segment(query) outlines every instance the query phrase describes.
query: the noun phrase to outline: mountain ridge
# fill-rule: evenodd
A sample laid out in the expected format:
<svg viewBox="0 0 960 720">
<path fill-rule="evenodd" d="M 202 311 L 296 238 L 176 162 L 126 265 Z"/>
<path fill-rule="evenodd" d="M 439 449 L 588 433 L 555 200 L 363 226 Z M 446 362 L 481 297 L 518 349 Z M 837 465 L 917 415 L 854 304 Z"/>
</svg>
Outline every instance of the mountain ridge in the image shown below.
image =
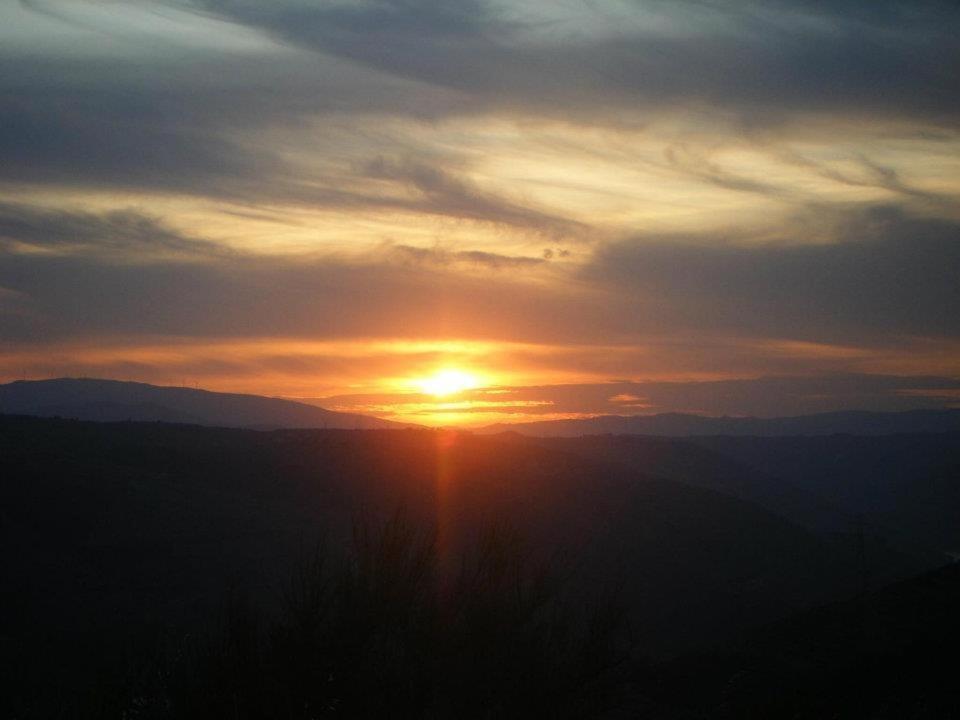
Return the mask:
<svg viewBox="0 0 960 720">
<path fill-rule="evenodd" d="M 400 423 L 365 415 L 339 412 L 291 400 L 249 394 L 223 393 L 193 388 L 155 385 L 145 383 L 89 378 L 59 378 L 46 380 L 23 380 L 0 385 L 0 413 L 108 422 L 131 420 L 136 421 L 157 421 L 210 426 L 263 429 L 299 428 L 364 429 L 384 429 L 413 427 L 413 423 Z"/>
<path fill-rule="evenodd" d="M 332 411 L 317 405 L 287 399 L 250 394 L 216 392 L 203 389 L 94 378 L 59 378 L 40 380 L 20 380 L 0 385 L 0 413 L 106 422 L 127 421 L 164 422 L 253 429 L 397 429 L 420 426 L 361 414 Z M 682 413 L 663 413 L 652 415 L 603 415 L 584 418 L 495 424 L 470 429 L 475 433 L 485 435 L 508 432 L 537 437 L 573 437 L 595 435 L 641 435 L 665 437 L 734 436 L 776 437 L 834 435 L 877 435 L 939 433 L 960 433 L 960 409 L 920 409 L 889 412 L 854 410 L 781 417 L 706 416 Z"/>
<path fill-rule="evenodd" d="M 473 430 L 484 435 L 508 432 L 545 437 L 571 437 L 602 434 L 643 435 L 674 437 L 721 435 L 756 436 L 827 435 L 837 434 L 876 435 L 927 433 L 960 433 L 960 409 L 921 409 L 890 412 L 852 410 L 773 418 L 721 416 L 717 417 L 678 413 L 665 413 L 653 415 L 607 415 L 584 418 L 514 423 L 499 423 Z"/>
</svg>

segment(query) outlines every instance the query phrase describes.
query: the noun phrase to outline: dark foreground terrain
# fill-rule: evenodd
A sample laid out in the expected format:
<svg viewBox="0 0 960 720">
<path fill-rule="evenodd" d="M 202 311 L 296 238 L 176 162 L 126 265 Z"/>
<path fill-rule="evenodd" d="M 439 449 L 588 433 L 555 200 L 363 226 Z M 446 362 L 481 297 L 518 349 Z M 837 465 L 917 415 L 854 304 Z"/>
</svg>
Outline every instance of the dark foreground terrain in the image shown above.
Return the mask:
<svg viewBox="0 0 960 720">
<path fill-rule="evenodd" d="M 233 430 L 158 423 L 102 423 L 0 416 L 0 578 L 0 675 L 8 679 L 0 710 L 3 717 L 244 717 L 396 716 L 801 717 L 948 717 L 954 698 L 938 655 L 957 646 L 958 574 L 954 565 L 940 570 L 956 542 L 958 443 L 951 435 L 800 438 L 530 438 L 416 430 Z"/>
</svg>

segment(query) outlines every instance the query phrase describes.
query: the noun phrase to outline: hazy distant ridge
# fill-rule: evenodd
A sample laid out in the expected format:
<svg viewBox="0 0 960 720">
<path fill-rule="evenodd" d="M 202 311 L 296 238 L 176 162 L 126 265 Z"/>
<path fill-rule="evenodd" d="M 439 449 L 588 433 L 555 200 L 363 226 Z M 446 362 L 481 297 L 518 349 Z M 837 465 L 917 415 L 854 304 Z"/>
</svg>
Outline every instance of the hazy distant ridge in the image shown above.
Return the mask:
<svg viewBox="0 0 960 720">
<path fill-rule="evenodd" d="M 913 410 L 900 412 L 847 411 L 778 418 L 732 417 L 710 417 L 672 413 L 647 416 L 601 416 L 592 418 L 491 425 L 478 431 L 484 433 L 511 431 L 534 436 L 552 436 L 569 437 L 600 434 L 630 434 L 664 436 L 700 436 L 707 435 L 774 436 L 849 434 L 856 435 L 881 435 L 911 433 L 929 433 L 960 432 L 960 410 Z"/>
<path fill-rule="evenodd" d="M 0 413 L 66 418 L 97 421 L 157 421 L 186 423 L 210 426 L 260 428 L 324 428 L 347 429 L 402 428 L 406 425 L 364 415 L 337 412 L 294 401 L 252 395 L 221 393 L 182 387 L 164 387 L 141 383 L 93 379 L 53 379 L 36 381 L 18 381 L 0 386 Z"/>
<path fill-rule="evenodd" d="M 364 415 L 337 412 L 301 402 L 253 395 L 222 393 L 183 387 L 165 387 L 141 383 L 94 379 L 55 379 L 34 381 L 18 381 L 0 386 L 0 413 L 101 421 L 156 421 L 216 426 L 272 429 L 277 428 L 387 429 L 413 426 Z M 745 436 L 850 435 L 882 435 L 912 433 L 960 433 L 960 410 L 931 409 L 896 412 L 847 411 L 778 418 L 737 417 L 712 417 L 675 413 L 642 416 L 599 416 L 590 418 L 491 425 L 475 431 L 484 434 L 511 431 L 533 436 L 571 437 L 602 434 L 624 434 L 679 437 L 716 435 Z"/>
</svg>

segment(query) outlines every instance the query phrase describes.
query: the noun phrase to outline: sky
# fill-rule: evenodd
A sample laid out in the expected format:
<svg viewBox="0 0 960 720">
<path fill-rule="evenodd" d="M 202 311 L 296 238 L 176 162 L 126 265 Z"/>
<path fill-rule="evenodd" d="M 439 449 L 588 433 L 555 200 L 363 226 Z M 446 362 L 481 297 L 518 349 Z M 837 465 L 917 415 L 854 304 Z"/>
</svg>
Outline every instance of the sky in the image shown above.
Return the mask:
<svg viewBox="0 0 960 720">
<path fill-rule="evenodd" d="M 871 0 L 525 0 L 490 2 L 483 0 L 173 0 L 167 1 L 13 0 L 0 4 L 0 381 L 68 376 L 103 377 L 293 398 L 340 410 L 437 425 L 664 412 L 775 416 L 844 409 L 892 410 L 960 406 L 960 7 L 954 2 Z"/>
</svg>

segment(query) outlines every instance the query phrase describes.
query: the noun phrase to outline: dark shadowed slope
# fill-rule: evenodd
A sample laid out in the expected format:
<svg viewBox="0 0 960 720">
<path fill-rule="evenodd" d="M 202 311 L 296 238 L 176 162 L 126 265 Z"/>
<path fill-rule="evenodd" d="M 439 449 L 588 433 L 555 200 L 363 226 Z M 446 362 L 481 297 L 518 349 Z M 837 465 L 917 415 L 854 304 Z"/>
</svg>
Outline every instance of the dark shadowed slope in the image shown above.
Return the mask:
<svg viewBox="0 0 960 720">
<path fill-rule="evenodd" d="M 512 438 L 520 442 L 532 442 L 554 451 L 574 453 L 586 458 L 620 464 L 646 475 L 696 485 L 755 503 L 774 513 L 812 530 L 823 532 L 849 532 L 853 518 L 851 513 L 827 501 L 815 491 L 806 488 L 802 477 L 792 476 L 790 482 L 777 475 L 777 467 L 756 468 L 736 458 L 723 454 L 722 447 L 702 447 L 693 439 L 668 438 L 631 435 L 596 435 L 576 437 L 528 437 L 504 433 L 504 441 Z"/>
<path fill-rule="evenodd" d="M 665 667 L 657 682 L 649 686 L 650 693 L 663 699 L 671 709 L 652 716 L 658 718 L 789 718 L 793 720 L 811 720 L 829 717 L 858 718 L 923 718 L 945 720 L 960 717 L 960 687 L 956 680 L 956 654 L 960 639 L 960 562 L 884 588 L 861 597 L 806 611 L 752 633 L 743 641 L 712 654 L 683 659 Z"/>
<path fill-rule="evenodd" d="M 702 488 L 649 478 L 631 469 L 537 446 L 469 435 L 427 431 L 248 431 L 146 423 L 113 424 L 0 417 L 0 452 L 5 466 L 0 491 L 0 528 L 5 586 L 2 635 L 17 637 L 41 631 L 56 639 L 97 626 L 109 635 L 142 624 L 173 625 L 212 605 L 231 577 L 258 588 L 268 588 L 302 542 L 324 532 L 336 539 L 359 507 L 392 508 L 402 502 L 423 522 L 439 521 L 445 541 L 455 545 L 491 519 L 514 524 L 540 553 L 567 548 L 573 574 L 585 592 L 603 580 L 619 584 L 644 651 L 659 654 L 702 645 L 815 600 L 852 592 L 858 576 L 855 544 L 818 537 L 754 505 Z"/>
<path fill-rule="evenodd" d="M 847 435 L 783 438 L 714 437 L 692 438 L 687 441 L 705 450 L 721 454 L 761 475 L 774 478 L 788 486 L 799 487 L 904 546 L 935 552 L 938 560 L 946 560 L 946 553 L 960 552 L 960 434 L 917 434 L 876 437 L 856 437 Z"/>
<path fill-rule="evenodd" d="M 673 413 L 643 416 L 600 416 L 590 418 L 493 425 L 483 428 L 478 432 L 491 433 L 511 431 L 534 436 L 574 437 L 584 435 L 607 434 L 630 434 L 679 437 L 684 436 L 724 435 L 741 436 L 786 436 L 843 434 L 864 435 L 883 435 L 903 433 L 929 433 L 960 432 L 960 410 L 916 410 L 890 413 L 858 411 L 826 413 L 782 418 L 732 417 L 711 417 Z"/>
<path fill-rule="evenodd" d="M 336 412 L 294 401 L 252 395 L 219 393 L 183 387 L 163 387 L 140 383 L 93 379 L 54 379 L 37 381 L 19 381 L 0 386 L 0 412 L 4 413 L 108 422 L 132 420 L 173 422 L 223 427 L 276 428 L 331 428 L 348 429 L 401 428 L 407 425 L 363 415 Z"/>
<path fill-rule="evenodd" d="M 937 564 L 960 548 L 960 434 L 932 434 L 875 436 L 743 437 L 724 436 L 664 438 L 629 435 L 598 435 L 573 438 L 550 437 L 536 438 L 504 433 L 503 441 L 532 442 L 554 451 L 575 453 L 586 458 L 621 464 L 640 473 L 708 488 L 757 504 L 814 531 L 864 535 L 869 540 L 882 538 L 908 554 L 926 557 L 927 562 Z"/>
</svg>

